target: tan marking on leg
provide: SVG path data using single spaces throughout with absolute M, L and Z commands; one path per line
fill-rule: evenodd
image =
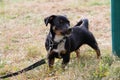
M 101 57 L 101 55 L 100 50 L 95 50 L 97 55 L 97 59 L 100 59 Z
M 80 49 L 79 49 L 75 51 L 76 55 L 76 56 L 79 60 L 80 54 Z

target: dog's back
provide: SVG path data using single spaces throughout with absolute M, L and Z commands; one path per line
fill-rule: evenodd
M 71 47 L 71 51 L 73 51 L 77 50 L 84 44 L 86 44 L 93 48 L 96 52 L 97 54 L 97 58 L 99 58 L 101 54 L 100 55 L 100 51 L 96 40 L 94 36 L 89 30 L 89 23 L 88 19 L 82 19 L 71 29 L 73 30 L 70 37 L 69 36 L 70 42 L 70 43 L 72 46 Z

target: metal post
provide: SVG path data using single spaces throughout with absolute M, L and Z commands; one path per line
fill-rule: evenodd
M 118 55 L 116 56 L 120 57 L 120 0 L 111 0 L 111 12 L 112 16 L 111 14 L 112 18 L 111 21 L 112 19 L 112 50 L 113 54 Z

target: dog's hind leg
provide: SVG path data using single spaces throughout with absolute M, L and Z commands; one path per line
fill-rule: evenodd
M 88 45 L 92 47 L 95 51 L 97 55 L 98 60 L 99 59 L 101 55 L 100 50 L 97 43 L 95 42 L 93 43 L 87 43 Z
M 92 33 L 91 33 L 86 40 L 86 44 L 87 44 L 94 49 L 97 55 L 98 60 L 101 56 L 100 49 L 99 48 L 96 40 Z
M 76 56 L 79 60 L 80 54 L 80 49 L 76 49 L 78 50 L 75 50 Z
M 97 55 L 98 60 L 100 57 L 101 59 L 101 54 L 99 49 L 94 50 L 96 51 Z

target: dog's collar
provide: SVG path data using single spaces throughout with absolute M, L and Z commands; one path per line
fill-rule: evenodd
M 53 44 L 56 45 L 57 45 L 65 41 L 67 38 L 65 35 L 59 42 L 53 41 Z
M 60 43 L 65 41 L 67 38 L 67 36 L 65 36 L 60 40 L 59 41 L 59 42 L 54 41 L 52 33 L 50 31 L 49 36 L 50 34 L 49 43 L 49 47 L 53 48 L 53 46 L 55 46 L 56 44 L 56 46 L 60 44 Z
M 51 37 L 49 40 L 49 47 L 52 47 L 53 49 L 53 46 L 56 46 L 65 41 L 67 38 L 65 35 L 59 42 L 54 41 Z

